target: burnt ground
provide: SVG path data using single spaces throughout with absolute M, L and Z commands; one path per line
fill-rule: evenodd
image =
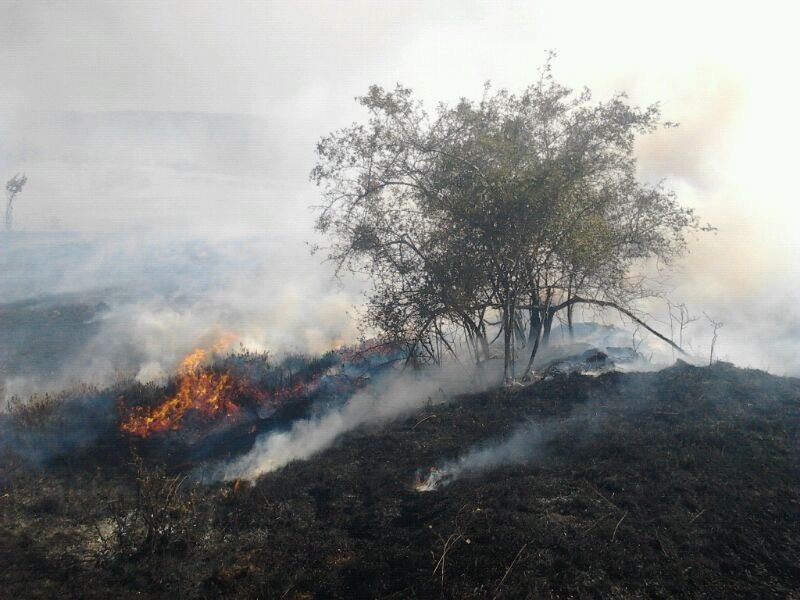
M 700 368 L 680 364 L 657 373 L 569 376 L 518 389 L 463 396 L 379 427 L 358 429 L 309 461 L 295 462 L 251 484 L 182 485 L 179 504 L 166 502 L 157 536 L 124 538 L 125 518 L 156 481 L 170 481 L 158 468 L 159 454 L 151 451 L 133 469 L 128 452 L 138 450 L 120 437 L 36 468 L 22 463 L 7 448 L 0 485 L 0 596 L 19 598 L 72 597 L 331 598 L 800 598 L 800 381 L 723 364 Z M 557 430 L 526 462 L 464 477 L 434 492 L 413 491 L 414 472 L 461 455 L 475 444 L 502 439 L 531 418 Z M 167 464 L 168 474 L 182 467 Z

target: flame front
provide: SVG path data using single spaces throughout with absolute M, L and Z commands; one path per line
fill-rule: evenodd
M 221 417 L 232 419 L 239 417 L 240 409 L 234 401 L 236 394 L 236 388 L 229 373 L 220 374 L 203 369 L 209 355 L 205 349 L 198 349 L 184 359 L 179 369 L 179 389 L 176 395 L 154 409 L 136 407 L 130 417 L 120 426 L 124 430 L 141 437 L 146 437 L 154 433 L 164 432 L 179 429 L 182 421 L 190 412 L 207 419 L 217 419 Z
M 272 408 L 306 396 L 314 390 L 320 381 L 320 374 L 316 373 L 307 381 L 296 379 L 271 390 L 261 388 L 245 377 L 238 377 L 228 372 L 213 371 L 207 367 L 211 355 L 223 352 L 230 344 L 230 338 L 224 338 L 210 350 L 197 349 L 182 361 L 177 373 L 178 387 L 177 393 L 157 407 L 137 406 L 130 410 L 126 409 L 124 398 L 119 400 L 119 409 L 124 416 L 120 429 L 143 438 L 156 434 L 180 430 L 191 414 L 192 422 L 217 423 L 222 420 L 232 421 L 239 420 L 243 415 L 243 406 Z

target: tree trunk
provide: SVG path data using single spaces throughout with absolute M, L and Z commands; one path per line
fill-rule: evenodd
M 533 307 L 529 309 L 530 317 L 530 326 L 528 339 L 530 344 L 534 343 L 535 338 L 540 335 L 541 327 L 541 319 L 539 309 Z
M 503 385 L 508 387 L 513 381 L 514 375 L 513 352 L 514 316 L 514 303 L 511 290 L 507 290 L 504 312 L 502 321 L 504 330 L 504 362 Z
M 470 320 L 464 319 L 464 325 L 474 346 L 476 357 L 476 363 L 479 364 L 484 361 L 490 359 L 490 350 L 489 343 L 486 336 L 485 329 L 482 325 L 477 325 Z M 481 353 L 483 356 L 481 359 Z
M 543 336 L 542 342 L 544 347 L 548 347 L 549 343 L 550 336 L 553 319 L 555 313 L 552 309 L 548 309 L 545 316 L 543 326 Z
M 524 329 L 522 323 L 521 312 L 515 309 L 514 312 L 514 333 L 515 337 L 519 340 L 523 347 L 525 347 L 527 343 L 527 337 L 525 334 Z
M 490 349 L 488 341 L 485 334 L 481 332 L 479 335 L 479 339 L 480 345 L 484 355 L 484 360 L 489 360 L 491 356 L 490 353 Z
M 507 387 L 511 382 L 510 365 L 511 351 L 510 353 L 511 339 L 511 329 L 509 326 L 507 314 L 507 310 L 505 309 L 503 318 L 504 338 L 504 367 L 502 384 Z
M 9 196 L 7 203 L 7 206 L 5 214 L 5 229 L 10 232 L 12 228 L 12 218 L 13 200 L 13 196 Z
M 535 359 L 542 337 L 544 322 L 540 317 L 538 309 L 537 309 L 531 313 L 536 312 L 536 329 L 531 328 L 531 335 L 533 336 L 532 347 L 528 362 L 522 378 L 523 380 L 527 380 L 531 377 Z M 544 314 L 550 314 L 551 310 L 550 306 L 552 297 L 548 296 L 547 304 L 544 306 Z
M 527 366 L 523 375 L 523 380 L 528 379 L 531 375 L 534 362 L 538 349 L 541 337 L 542 327 L 541 320 L 539 320 L 539 324 L 534 335 L 533 343 L 532 348 Z
M 572 313 L 573 305 L 569 304 L 567 307 L 567 319 L 569 338 L 571 342 L 574 341 L 573 325 L 572 318 Z M 573 296 L 573 277 L 574 276 L 570 275 L 568 286 L 567 295 L 568 302 Z
M 567 308 L 567 317 L 569 337 L 571 342 L 575 341 L 574 340 L 573 321 L 573 313 L 574 305 L 570 304 Z

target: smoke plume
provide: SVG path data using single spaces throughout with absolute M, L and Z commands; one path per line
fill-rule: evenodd
M 179 234 L 146 231 L 114 235 L 66 234 L 20 234 L 5 239 L 7 252 L 0 253 L 0 265 L 7 276 L 0 283 L 0 316 L 5 334 L 0 339 L 0 381 L 7 397 L 62 389 L 82 382 L 103 386 L 130 379 L 145 382 L 165 380 L 188 353 L 223 334 L 232 340 L 229 350 L 269 351 L 274 357 L 293 352 L 316 354 L 356 341 L 358 330 L 348 311 L 357 301 L 358 285 L 336 283 L 328 266 L 320 264 L 303 243 L 274 237 L 233 236 L 202 239 L 186 232 Z
M 508 437 L 480 442 L 455 459 L 443 461 L 426 472 L 420 471 L 416 474 L 415 490 L 423 492 L 433 491 L 450 484 L 456 480 L 466 476 L 475 475 L 508 465 L 533 463 L 544 459 L 548 455 L 547 445 L 561 435 L 575 433 L 579 439 L 585 439 L 596 433 L 615 413 L 635 411 L 652 403 L 653 396 L 641 388 L 635 390 L 624 385 L 617 388 L 611 398 L 608 394 L 592 394 L 584 405 L 578 407 L 567 417 L 543 421 L 530 421 L 520 424 Z
M 457 394 L 498 384 L 499 374 L 490 377 L 485 374 L 482 380 L 477 380 L 476 375 L 457 365 L 452 365 L 441 369 L 414 375 L 399 373 L 389 374 L 385 380 L 373 382 L 365 389 L 356 394 L 340 407 L 329 410 L 320 415 L 297 421 L 288 430 L 268 433 L 259 437 L 249 452 L 231 462 L 215 466 L 205 471 L 203 478 L 210 480 L 254 479 L 264 474 L 282 467 L 295 460 L 304 460 L 332 445 L 339 436 L 360 426 L 370 424 L 378 424 L 416 410 L 428 403 L 440 403 Z

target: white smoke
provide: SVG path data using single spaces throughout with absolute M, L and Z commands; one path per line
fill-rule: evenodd
M 211 468 L 205 475 L 207 479 L 253 479 L 286 465 L 295 460 L 304 460 L 332 445 L 340 435 L 366 424 L 378 424 L 414 411 L 427 404 L 443 402 L 458 394 L 498 384 L 498 376 L 484 377 L 480 382 L 474 373 L 459 365 L 453 365 L 415 375 L 396 373 L 388 376 L 388 380 L 372 383 L 365 389 L 357 393 L 342 406 L 313 417 L 296 421 L 289 430 L 264 434 L 258 438 L 250 451 L 230 462 Z
M 480 372 L 459 362 L 453 362 L 436 369 L 414 374 L 392 373 L 387 379 L 372 383 L 341 406 L 319 415 L 296 421 L 289 430 L 267 433 L 259 437 L 250 451 L 230 462 L 212 467 L 203 475 L 208 479 L 253 479 L 282 467 L 295 460 L 305 460 L 332 445 L 340 435 L 366 424 L 379 424 L 412 412 L 431 402 L 444 402 L 459 394 L 480 391 L 498 385 L 500 378 L 501 361 L 492 361 L 490 368 L 484 364 Z M 507 441 L 496 447 L 478 448 L 447 468 L 460 473 L 466 470 L 482 470 L 510 462 L 517 462 L 529 457 L 533 448 L 540 446 L 553 436 L 557 429 L 530 423 L 522 428 Z M 580 339 L 608 342 L 615 339 L 622 341 L 628 334 L 616 328 L 589 328 Z M 547 353 L 548 360 L 572 353 L 577 346 L 551 347 Z M 585 412 L 579 417 L 573 417 L 572 422 L 588 418 Z M 636 363 L 644 368 L 650 365 Z M 634 369 L 629 365 L 626 370 Z
M 558 429 L 551 424 L 531 422 L 520 427 L 505 441 L 478 445 L 457 459 L 432 468 L 426 477 L 419 479 L 415 487 L 419 491 L 433 491 L 449 484 L 464 475 L 487 471 L 503 465 L 526 463 L 534 458 L 557 433 Z
M 502 440 L 494 439 L 478 443 L 456 459 L 444 461 L 433 467 L 427 473 L 417 472 L 415 489 L 422 492 L 433 491 L 450 484 L 460 478 L 481 473 L 507 465 L 526 464 L 540 460 L 547 454 L 547 444 L 563 433 L 579 431 L 582 438 L 592 434 L 616 412 L 635 410 L 649 402 L 650 395 L 640 389 L 628 391 L 618 390 L 618 395 L 623 401 L 614 403 L 614 412 L 610 408 L 604 401 L 603 397 L 592 398 L 584 405 L 577 408 L 568 416 L 564 418 L 544 421 L 531 420 L 518 426 L 511 435 Z
M 211 347 L 222 337 L 230 340 L 228 350 L 269 351 L 274 357 L 293 352 L 317 354 L 357 341 L 359 324 L 349 314 L 358 297 L 358 284 L 336 282 L 330 269 L 301 242 L 273 236 L 200 237 L 186 232 L 170 235 L 161 231 L 128 233 L 112 236 L 34 234 L 11 237 L 5 253 L 0 252 L 0 262 L 7 276 L 0 283 L 0 304 L 11 327 L 0 341 L 0 395 L 25 397 L 33 393 L 55 391 L 83 382 L 103 387 L 130 378 L 142 382 L 161 381 L 174 372 L 183 358 L 198 347 Z M 23 331 L 23 321 L 13 315 L 23 315 L 31 325 Z M 33 330 L 43 318 L 48 326 Z

